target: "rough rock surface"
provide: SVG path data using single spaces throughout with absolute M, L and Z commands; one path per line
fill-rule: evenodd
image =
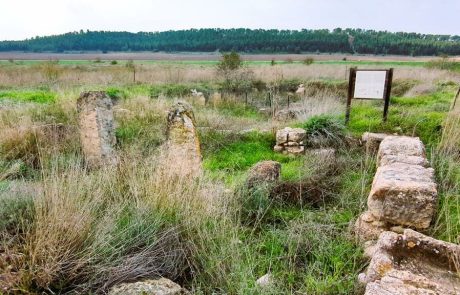
M 377 153 L 378 150 L 381 142 L 388 136 L 387 134 L 379 133 L 375 133 L 365 132 L 362 136 L 362 141 L 365 145 L 367 154 L 373 154 Z
M 375 247 L 372 259 L 366 272 L 359 275 L 360 282 L 366 285 L 365 295 L 414 295 L 437 294 L 449 295 L 460 294 L 460 278 L 458 274 L 458 262 L 460 258 L 460 246 L 453 244 L 433 239 L 412 230 L 405 230 L 403 234 L 388 232 L 382 233 Z
M 434 181 L 434 170 L 431 168 L 426 168 L 419 166 L 400 163 L 395 163 L 378 168 L 375 176 L 370 194 L 368 198 L 368 209 L 371 214 L 383 221 L 398 225 L 403 225 L 420 229 L 428 228 L 430 224 L 434 214 L 437 202 L 437 192 L 436 185 Z
M 257 279 L 256 284 L 259 288 L 268 288 L 274 285 L 274 280 L 273 276 L 269 273 L 268 273 Z
M 391 226 L 387 222 L 379 220 L 379 218 L 375 217 L 371 212 L 367 211 L 358 217 L 357 221 L 356 221 L 354 230 L 355 234 L 363 244 L 365 241 L 377 240 L 382 232 L 390 230 Z
M 77 108 L 79 116 L 80 136 L 84 155 L 87 163 L 90 168 L 97 168 L 105 164 L 112 164 L 116 163 L 116 157 L 114 149 L 116 141 L 112 106 L 112 102 L 105 92 L 101 91 L 91 91 L 89 92 L 83 92 L 80 96 L 77 102 Z
M 286 109 L 287 110 L 281 110 L 277 112 L 276 113 L 274 117 L 275 120 L 280 122 L 284 122 L 297 119 L 298 115 L 298 112 L 294 110 L 290 110 Z
M 130 283 L 122 284 L 111 289 L 108 294 L 111 295 L 174 295 L 189 294 L 187 291 L 177 284 L 165 278 L 162 278 L 157 280 L 147 280 L 142 282 Z
M 293 128 L 287 127 L 277 131 L 276 136 L 276 144 L 273 151 L 280 152 L 286 154 L 290 154 L 297 155 L 305 153 L 304 141 L 306 137 L 306 131 L 301 128 Z
M 385 163 L 390 164 L 395 162 L 396 160 L 403 163 L 415 165 L 418 165 L 419 158 L 425 158 L 425 149 L 423 144 L 418 137 L 396 136 L 388 136 L 382 140 L 377 156 L 377 165 L 381 166 Z M 387 159 L 388 156 L 391 159 Z
M 276 183 L 279 179 L 281 171 L 281 163 L 274 161 L 263 161 L 256 164 L 250 169 L 247 180 L 247 186 L 250 188 L 258 185 L 265 184 L 271 184 Z
M 168 139 L 165 147 L 166 151 L 166 159 L 170 168 L 175 170 L 176 174 L 192 176 L 200 174 L 202 169 L 201 165 L 202 159 L 199 139 L 196 131 L 195 124 L 194 114 L 191 106 L 184 102 L 177 102 L 170 110 L 167 117 L 168 125 L 167 135 Z

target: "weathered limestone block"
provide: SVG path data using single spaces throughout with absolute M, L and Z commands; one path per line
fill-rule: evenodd
M 111 289 L 108 293 L 110 295 L 178 295 L 189 294 L 189 292 L 177 284 L 165 278 L 162 278 L 157 280 L 148 280 L 141 282 L 130 283 L 122 284 Z
M 375 247 L 372 259 L 366 272 L 359 275 L 360 282 L 366 285 L 365 295 L 413 295 L 438 294 L 449 295 L 460 294 L 460 278 L 458 274 L 458 262 L 460 258 L 460 246 L 431 238 L 414 231 L 408 229 L 402 234 L 390 232 L 382 233 Z
M 102 91 L 89 91 L 81 94 L 77 102 L 77 108 L 79 116 L 80 136 L 84 155 L 87 163 L 90 168 L 97 168 L 103 165 L 116 163 L 116 157 L 114 147 L 116 143 L 112 105 L 111 99 Z
M 381 158 L 379 164 L 381 166 L 389 165 L 392 164 L 397 163 L 401 163 L 413 165 L 416 165 L 429 168 L 429 163 L 425 157 L 413 156 L 405 156 L 398 154 L 400 155 L 387 155 Z
M 420 166 L 397 163 L 379 167 L 376 173 L 368 200 L 368 209 L 370 213 L 381 221 L 397 225 L 402 225 L 422 229 L 428 228 L 434 215 L 437 202 L 437 189 L 434 180 L 434 170 L 431 168 L 425 168 Z
M 284 152 L 287 154 L 296 155 L 300 155 L 305 153 L 305 147 L 303 146 L 287 146 L 286 148 L 285 146 Z
M 300 128 L 293 128 L 287 127 L 285 128 L 277 131 L 276 137 L 276 141 L 278 145 L 279 145 L 290 142 L 297 142 L 299 143 L 304 140 L 306 136 L 306 132 L 304 129 Z
M 381 233 L 385 231 L 389 231 L 391 227 L 387 222 L 381 221 L 370 212 L 367 211 L 359 216 L 355 224 L 354 229 L 355 234 L 358 238 L 363 243 L 367 241 L 377 240 Z
M 381 142 L 377 157 L 377 165 L 380 166 L 386 163 L 402 162 L 403 163 L 416 165 L 420 161 L 419 158 L 425 158 L 425 149 L 423 144 L 418 137 L 396 136 L 388 136 Z M 390 160 L 385 158 L 390 157 Z
M 281 163 L 274 161 L 263 161 L 256 164 L 250 169 L 247 180 L 247 187 L 251 188 L 258 185 L 265 184 L 272 184 L 276 183 L 279 179 L 281 171 Z
M 168 125 L 167 135 L 168 139 L 166 146 L 167 154 L 167 160 L 171 162 L 170 165 L 171 169 L 177 167 L 177 172 L 183 175 L 196 175 L 201 173 L 201 165 L 202 159 L 199 138 L 195 126 L 194 114 L 191 106 L 184 102 L 177 102 L 170 110 L 167 117 Z
M 282 152 L 286 154 L 290 154 L 297 155 L 305 153 L 304 142 L 306 135 L 306 131 L 301 128 L 293 128 L 287 127 L 277 131 L 276 136 L 276 144 L 273 150 L 277 152 Z
M 373 154 L 377 153 L 378 150 L 381 142 L 388 136 L 387 134 L 379 133 L 375 133 L 365 132 L 362 136 L 362 141 L 365 145 L 367 154 Z

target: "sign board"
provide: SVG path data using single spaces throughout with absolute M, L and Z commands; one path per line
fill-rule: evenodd
M 384 100 L 384 107 L 383 120 L 386 121 L 387 117 L 390 99 L 392 81 L 393 73 L 393 69 L 381 70 L 363 69 L 351 68 L 350 72 L 348 93 L 346 117 L 346 123 L 348 124 L 350 117 L 352 99 L 377 100 Z
M 362 71 L 358 70 L 356 73 L 356 79 L 354 93 L 354 98 L 369 99 L 384 99 L 385 90 L 386 82 L 386 71 Z

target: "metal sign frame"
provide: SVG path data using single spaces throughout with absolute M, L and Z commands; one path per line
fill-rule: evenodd
M 393 68 L 387 69 L 357 69 L 355 66 L 354 68 L 350 68 L 349 79 L 348 93 L 347 102 L 345 122 L 347 124 L 349 123 L 351 110 L 351 104 L 353 99 L 362 100 L 384 100 L 383 122 L 387 122 L 388 111 L 390 103 L 391 90 L 392 86 L 393 74 Z M 355 97 L 356 75 L 358 71 L 373 71 L 386 72 L 384 89 L 383 98 L 363 98 Z

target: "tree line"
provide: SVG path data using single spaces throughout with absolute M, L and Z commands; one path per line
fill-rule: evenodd
M 304 30 L 224 29 L 195 29 L 174 31 L 133 33 L 127 32 L 95 31 L 84 31 L 72 32 L 60 35 L 37 37 L 20 41 L 0 41 L 0 51 L 51 52 L 86 51 L 135 51 L 194 52 L 235 51 L 251 53 L 347 53 L 411 55 L 415 56 L 426 55 L 460 55 L 460 36 L 380 31 L 357 29 L 342 29 L 338 28 L 333 30 Z

